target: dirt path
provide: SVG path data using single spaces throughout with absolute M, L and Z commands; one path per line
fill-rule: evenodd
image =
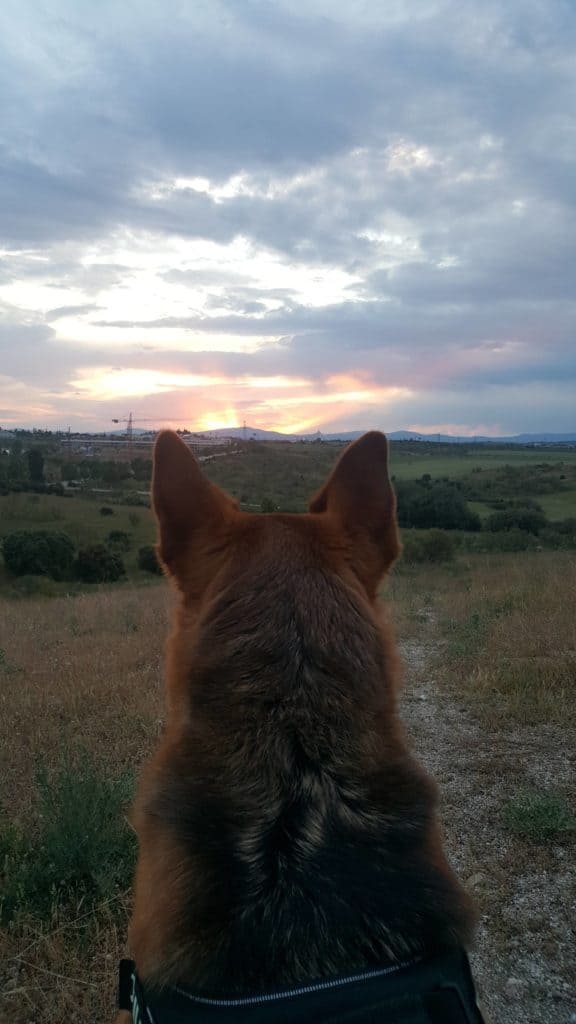
M 442 818 L 449 856 L 458 874 L 475 898 L 481 914 L 476 947 L 471 958 L 481 1000 L 491 1024 L 576 1024 L 576 869 L 573 846 L 528 844 L 510 835 L 502 826 L 502 808 L 509 796 L 524 786 L 546 786 L 575 776 L 575 754 L 564 749 L 557 729 L 547 726 L 498 731 L 488 735 L 457 695 L 437 685 L 433 677 L 438 645 L 431 620 L 419 642 L 408 641 L 402 645 L 407 675 L 400 709 L 416 755 L 434 776 L 440 788 Z

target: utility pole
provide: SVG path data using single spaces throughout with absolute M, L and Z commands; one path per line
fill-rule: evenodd
M 131 411 L 129 414 L 127 424 L 127 435 L 128 449 L 129 461 L 132 462 L 133 452 L 133 415 Z

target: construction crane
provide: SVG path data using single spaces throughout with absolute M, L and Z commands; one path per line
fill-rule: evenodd
M 123 423 L 127 423 L 126 432 L 127 444 L 130 457 L 132 457 L 133 447 L 134 424 L 143 422 L 158 423 L 164 422 L 175 423 L 175 417 L 161 418 L 140 418 L 142 417 L 135 418 L 131 411 L 127 418 L 113 418 L 112 422 L 116 424 Z

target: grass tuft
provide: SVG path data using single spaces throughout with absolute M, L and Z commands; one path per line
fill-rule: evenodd
M 576 831 L 576 819 L 565 799 L 561 795 L 525 790 L 517 794 L 505 807 L 504 820 L 506 827 L 515 834 L 536 842 L 549 842 L 573 835 Z

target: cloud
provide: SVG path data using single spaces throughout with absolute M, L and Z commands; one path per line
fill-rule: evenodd
M 47 12 L 25 2 L 0 16 L 0 83 L 5 101 L 0 169 L 0 302 L 0 366 L 22 406 L 96 421 L 105 392 L 94 390 L 119 366 L 111 399 L 136 400 L 145 381 L 168 402 L 170 375 L 223 376 L 228 397 L 225 409 L 207 383 L 207 397 L 229 416 L 231 407 L 274 419 L 278 409 L 259 398 L 241 399 L 232 382 L 245 376 L 305 378 L 323 417 L 332 392 L 335 426 L 382 425 L 392 408 L 398 428 L 410 422 L 496 424 L 511 432 L 538 415 L 542 430 L 569 416 L 565 390 L 574 379 L 576 224 L 576 180 L 573 173 L 576 17 L 562 0 L 459 5 L 451 0 L 373 5 L 312 0 L 308 3 L 217 0 L 188 8 L 171 0 L 162 8 L 143 0 L 136 21 L 130 8 L 106 3 L 97 9 L 59 0 Z M 365 393 L 396 395 L 383 406 L 340 403 L 336 375 L 362 381 Z M 92 391 L 74 385 L 91 379 Z

